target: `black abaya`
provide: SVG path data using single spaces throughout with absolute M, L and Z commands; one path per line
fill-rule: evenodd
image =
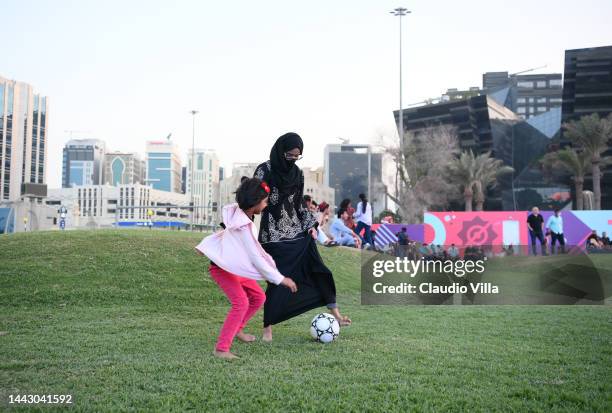
M 286 287 L 269 283 L 266 292 L 266 301 L 264 305 L 264 326 L 276 324 L 301 314 L 312 309 L 336 302 L 336 290 L 331 271 L 325 266 L 320 256 L 314 239 L 308 235 L 297 239 L 281 242 L 263 244 L 264 248 L 274 259 L 280 272 L 294 280 L 298 286 L 298 291 L 294 294 Z
M 272 149 L 270 156 L 271 160 L 259 165 L 255 172 L 255 177 L 266 181 L 271 189 L 267 208 L 262 212 L 259 236 L 259 240 L 263 247 L 274 259 L 281 274 L 293 279 L 298 287 L 298 293 L 292 293 L 286 287 L 268 284 L 264 309 L 264 326 L 281 322 L 315 308 L 336 303 L 336 289 L 331 271 L 325 266 L 317 249 L 315 241 L 308 232 L 312 228 L 316 228 L 318 224 L 315 216 L 306 206 L 303 200 L 304 180 L 302 171 L 294 164 L 284 161 L 284 153 L 297 147 L 302 150 L 301 140 L 297 134 L 286 134 L 279 138 Z

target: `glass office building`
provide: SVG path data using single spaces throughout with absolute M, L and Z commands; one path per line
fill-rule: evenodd
M 520 118 L 527 119 L 537 116 L 556 108 L 560 108 L 562 104 L 562 73 L 528 74 L 508 74 L 508 72 L 488 72 L 483 75 L 483 94 L 489 95 L 499 103 L 516 113 Z
M 367 145 L 347 144 L 332 145 L 325 146 L 324 169 L 325 173 L 324 180 L 325 185 L 333 189 L 336 203 L 338 206 L 342 200 L 347 198 L 352 200 L 352 204 L 355 208 L 359 200 L 359 193 L 368 194 L 368 156 L 370 156 L 371 192 L 369 199 L 373 206 L 374 214 L 385 208 L 386 193 L 382 181 L 382 153 L 372 153 L 368 154 Z
M 104 183 L 104 167 L 105 145 L 103 141 L 96 139 L 73 139 L 67 142 L 63 150 L 62 185 L 63 188 L 68 188 L 76 186 L 95 185 L 99 185 Z
M 20 198 L 23 184 L 37 185 L 44 186 L 46 182 L 46 172 L 49 98 L 33 93 L 32 85 L 0 77 L 0 201 L 13 201 Z
M 596 113 L 603 117 L 608 116 L 612 111 L 612 46 L 565 50 L 565 59 L 562 116 L 563 123 L 578 119 L 582 116 Z M 612 165 L 608 165 L 602 172 L 601 181 L 602 209 L 612 209 Z M 592 188 L 591 179 L 588 175 L 585 180 L 585 189 Z M 608 149 L 602 156 L 612 156 L 612 141 Z M 562 145 L 569 144 L 568 139 L 562 138 Z
M 148 141 L 146 148 L 146 183 L 156 189 L 164 191 L 182 193 L 181 182 L 181 175 L 182 171 L 178 149 L 171 140 L 164 141 Z
M 478 154 L 490 151 L 492 156 L 503 161 L 505 165 L 513 167 L 514 173 L 505 177 L 500 178 L 496 187 L 488 191 L 485 206 L 485 210 L 522 210 L 537 206 L 547 207 L 553 206 L 562 206 L 569 201 L 569 187 L 561 183 L 554 176 L 552 181 L 542 175 L 540 164 L 541 159 L 559 137 L 560 123 L 560 112 L 558 108 L 532 117 L 528 119 L 523 119 L 506 107 L 497 102 L 492 96 L 481 95 L 459 100 L 406 109 L 403 111 L 405 131 L 417 134 L 426 128 L 447 124 L 456 128 L 461 150 L 470 150 Z M 397 123 L 399 114 L 397 110 L 394 114 Z M 453 205 L 458 209 L 460 205 Z

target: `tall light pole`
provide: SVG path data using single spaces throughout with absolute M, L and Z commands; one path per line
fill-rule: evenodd
M 404 132 L 403 123 L 402 83 L 402 17 L 412 12 L 405 8 L 399 7 L 389 12 L 392 14 L 399 17 L 399 126 L 398 130 L 400 142 L 400 148 L 403 148 L 403 136 Z
M 194 218 L 195 211 L 194 198 L 194 182 L 195 160 L 195 115 L 200 112 L 196 110 L 191 110 L 190 112 L 192 115 L 192 146 L 190 175 L 191 175 L 190 199 L 191 205 L 191 229 L 193 232 Z

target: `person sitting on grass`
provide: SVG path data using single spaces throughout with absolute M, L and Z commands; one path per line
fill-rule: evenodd
M 419 254 L 426 260 L 431 260 L 433 257 L 432 249 L 429 247 L 427 243 L 423 243 L 418 249 Z
M 604 245 L 602 241 L 598 235 L 596 230 L 592 230 L 592 232 L 587 239 L 587 248 L 593 250 L 599 250 L 603 249 Z
M 270 189 L 266 183 L 256 178 L 244 179 L 236 192 L 236 203 L 224 206 L 222 212 L 224 229 L 207 237 L 195 247 L 198 254 L 207 256 L 211 261 L 209 270 L 212 278 L 218 284 L 230 301 L 231 307 L 220 331 L 214 353 L 216 357 L 227 359 L 239 358 L 229 350 L 235 337 L 244 342 L 253 342 L 256 336 L 246 334 L 243 330 L 248 322 L 264 303 L 266 296 L 256 280 L 265 280 L 276 285 L 283 285 L 295 293 L 298 287 L 292 279 L 284 276 L 279 272 L 273 259 L 265 251 L 257 240 L 257 230 L 251 218 L 254 214 L 260 214 L 266 207 Z
M 361 248 L 361 241 L 357 235 L 351 229 L 347 227 L 344 223 L 348 218 L 348 213 L 346 209 L 341 208 L 338 212 L 337 217 L 332 223 L 330 228 L 331 234 L 336 242 L 340 245 Z
M 455 260 L 459 259 L 459 251 L 455 244 L 453 243 L 452 243 L 447 252 L 449 258 L 454 261 Z
M 315 212 L 317 219 L 318 225 L 318 229 L 317 242 L 322 245 L 329 247 L 337 246 L 339 244 L 328 234 L 329 226 L 329 206 L 324 200 L 321 204 L 314 208 L 313 212 Z M 305 195 L 304 198 L 305 200 L 307 195 Z M 310 201 L 313 203 L 315 201 Z
M 605 231 L 602 233 L 601 241 L 603 245 L 606 248 L 610 248 L 608 247 L 612 246 L 612 242 Z

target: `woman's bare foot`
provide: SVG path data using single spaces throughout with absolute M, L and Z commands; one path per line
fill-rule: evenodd
M 213 353 L 215 357 L 217 357 L 223 359 L 230 360 L 239 359 L 239 357 L 231 352 L 229 351 L 223 352 L 225 351 L 219 351 L 215 350 Z
M 248 343 L 256 341 L 256 337 L 253 335 L 245 333 L 241 331 L 236 335 L 236 337 L 237 339 L 243 342 Z
M 272 340 L 272 330 L 271 326 L 267 326 L 269 327 L 264 327 L 263 331 L 262 340 L 262 341 L 267 342 L 271 342 Z

